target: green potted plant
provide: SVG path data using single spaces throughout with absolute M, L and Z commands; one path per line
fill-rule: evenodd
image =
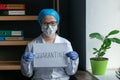
M 105 55 L 107 50 L 111 48 L 111 45 L 114 41 L 114 43 L 120 44 L 120 39 L 115 37 L 114 36 L 114 35 L 119 33 L 119 30 L 114 30 L 110 31 L 106 36 L 101 35 L 101 34 L 96 32 L 94 33 L 89 34 L 89 37 L 92 39 L 96 39 L 101 41 L 102 42 L 99 48 L 97 49 L 98 48 L 93 48 L 94 52 L 93 50 L 93 54 L 96 56 L 91 58 L 90 59 L 92 71 L 93 74 L 96 75 L 104 75 L 106 71 L 108 60 L 109 59 L 103 56 Z

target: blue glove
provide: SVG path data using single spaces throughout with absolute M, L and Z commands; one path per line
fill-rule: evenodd
M 78 53 L 76 51 L 73 51 L 66 53 L 66 56 L 71 58 L 69 59 L 76 60 L 78 57 Z
M 25 52 L 23 56 L 23 59 L 28 62 L 34 61 L 33 60 L 35 56 L 32 52 Z

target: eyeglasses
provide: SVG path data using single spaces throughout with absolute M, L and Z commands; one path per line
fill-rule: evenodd
M 51 25 L 49 26 L 53 26 L 57 25 L 57 22 L 51 22 L 47 23 L 49 22 L 45 22 L 41 24 L 45 26 Z

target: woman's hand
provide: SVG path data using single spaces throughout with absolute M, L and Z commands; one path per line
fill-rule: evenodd
M 33 61 L 33 60 L 35 56 L 32 52 L 25 52 L 23 56 L 23 58 L 26 62 L 30 62 Z
M 69 59 L 76 60 L 78 57 L 78 53 L 76 51 L 73 51 L 66 53 L 66 56 L 71 58 Z

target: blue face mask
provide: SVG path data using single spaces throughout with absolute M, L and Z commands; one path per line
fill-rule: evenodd
M 53 34 L 55 34 L 57 30 L 57 25 L 52 26 L 54 25 L 42 25 L 41 28 L 42 32 L 47 36 L 49 37 L 50 36 Z

